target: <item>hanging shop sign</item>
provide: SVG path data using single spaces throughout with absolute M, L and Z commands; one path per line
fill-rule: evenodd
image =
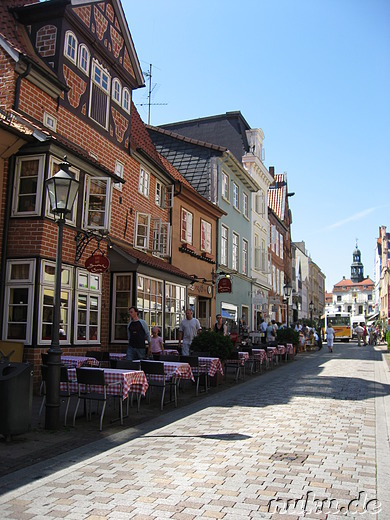
M 101 254 L 94 254 L 85 260 L 85 266 L 88 271 L 92 273 L 102 273 L 107 272 L 110 266 L 110 262 L 107 257 Z
M 232 283 L 230 279 L 231 278 L 223 277 L 225 278 L 221 278 L 218 282 L 218 286 L 217 287 L 218 293 L 231 293 L 232 291 Z

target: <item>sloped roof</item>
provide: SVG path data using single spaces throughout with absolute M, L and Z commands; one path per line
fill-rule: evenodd
M 354 287 L 355 287 L 363 289 L 367 288 L 370 289 L 374 288 L 374 282 L 369 278 L 367 278 L 359 282 L 354 282 L 350 279 L 343 279 L 339 282 L 335 284 L 333 290 L 336 291 L 348 290 Z
M 129 256 L 136 261 L 136 263 L 149 266 L 149 267 L 175 275 L 185 279 L 192 280 L 191 276 L 180 269 L 155 256 L 150 255 L 144 252 L 133 247 L 127 243 L 117 238 L 111 237 L 111 242 L 113 246 L 116 251 L 124 253 Z
M 285 217 L 285 208 L 287 196 L 287 182 L 285 174 L 275 174 L 275 182 L 269 187 L 268 194 L 268 206 L 277 216 L 282 222 Z
M 182 121 L 161 125 L 160 128 L 173 131 L 183 136 L 194 139 L 200 140 L 207 143 L 212 143 L 228 149 L 236 158 L 240 163 L 244 154 L 249 151 L 249 146 L 246 135 L 246 130 L 251 129 L 239 110 L 223 114 L 199 118 L 192 120 Z

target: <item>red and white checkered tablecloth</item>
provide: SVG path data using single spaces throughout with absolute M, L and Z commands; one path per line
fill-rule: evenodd
M 278 354 L 283 355 L 286 353 L 286 347 L 283 345 L 278 345 Z
M 287 352 L 290 356 L 290 354 L 293 355 L 294 351 L 293 346 L 292 344 L 288 344 L 286 345 L 287 351 Z
M 67 367 L 74 367 L 89 366 L 94 367 L 92 366 L 98 367 L 100 362 L 96 359 L 92 357 L 76 356 L 70 356 L 64 355 L 66 356 L 61 356 L 61 363 Z
M 210 377 L 213 377 L 218 371 L 222 376 L 224 375 L 223 370 L 223 368 L 221 362 L 219 358 L 205 357 L 199 357 L 199 364 L 201 365 L 205 365 L 205 369 Z
M 126 358 L 126 353 L 110 353 L 109 355 L 110 359 L 115 360 L 122 360 Z
M 166 380 L 170 380 L 174 376 L 179 379 L 189 379 L 195 381 L 192 371 L 191 366 L 187 363 L 176 362 L 168 361 L 159 361 L 164 363 L 164 368 L 165 376 Z M 163 381 L 162 376 L 153 374 L 148 374 L 148 378 L 155 381 Z
M 260 359 L 260 363 L 266 362 L 267 360 L 267 355 L 265 350 L 263 349 L 252 349 L 252 351 L 253 355 L 259 359 Z
M 109 388 L 107 392 L 111 395 L 121 395 L 124 400 L 128 397 L 129 392 L 139 393 L 145 395 L 149 385 L 146 377 L 143 371 L 138 371 L 117 369 L 103 368 L 106 382 L 109 384 L 116 383 L 120 383 Z M 70 390 L 73 392 L 78 392 L 76 370 L 75 368 L 68 368 L 68 372 L 70 383 Z M 91 390 L 95 392 L 99 392 L 103 393 L 103 390 L 101 386 L 96 386 L 92 385 Z M 61 382 L 61 389 L 65 390 L 65 385 Z

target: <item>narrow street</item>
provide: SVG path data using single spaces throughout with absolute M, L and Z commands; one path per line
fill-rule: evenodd
M 96 455 L 96 442 L 93 456 L 81 461 L 76 450 L 60 456 L 75 461 L 72 465 L 55 473 L 42 475 L 42 465 L 36 465 L 0 478 L 0 487 L 3 491 L 0 501 L 2 519 L 130 519 L 172 518 L 179 520 L 206 518 L 230 520 L 265 518 L 303 518 L 330 519 L 351 517 L 387 519 L 390 514 L 389 484 L 390 478 L 389 428 L 390 422 L 390 387 L 389 366 L 383 358 L 384 347 L 357 347 L 356 343 L 336 344 L 332 355 L 325 346 L 321 351 L 298 355 L 295 361 L 250 379 L 245 383 L 216 394 L 139 426 L 135 435 L 127 430 L 120 433 L 122 444 L 107 450 L 111 438 L 101 440 L 101 455 Z

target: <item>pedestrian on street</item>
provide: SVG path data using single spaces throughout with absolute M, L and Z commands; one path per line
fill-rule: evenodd
M 135 306 L 129 307 L 130 321 L 127 327 L 128 335 L 128 346 L 126 358 L 128 360 L 134 360 L 145 359 L 146 355 L 145 348 L 145 339 L 148 345 L 148 350 L 150 350 L 151 337 L 148 326 L 144 320 L 138 317 L 138 310 Z
M 356 336 L 357 334 L 358 346 L 360 347 L 362 342 L 364 329 L 363 330 L 362 324 L 360 324 L 356 326 L 355 330 Z
M 267 326 L 267 322 L 263 319 L 261 322 L 260 326 L 261 342 L 262 344 L 266 344 L 267 338 L 266 340 Z
M 190 351 L 190 347 L 193 339 L 201 330 L 201 327 L 198 319 L 194 318 L 192 310 L 189 307 L 186 311 L 186 318 L 180 323 L 179 328 L 179 349 L 181 346 L 182 341 L 183 343 L 181 353 L 183 355 L 189 355 Z
M 214 326 L 214 330 L 215 332 L 223 334 L 225 337 L 227 334 L 227 326 L 226 322 L 224 323 L 223 323 L 221 314 L 217 314 L 216 316 L 216 320 L 217 320 Z
M 326 330 L 327 342 L 327 344 L 329 352 L 333 352 L 333 347 L 335 335 L 335 332 L 331 324 L 329 324 Z
M 362 324 L 363 330 L 363 345 L 366 346 L 367 344 L 367 336 L 368 334 L 367 329 L 365 323 Z
M 163 338 L 159 335 L 160 331 L 159 327 L 155 326 L 152 329 L 152 335 L 151 340 L 150 347 L 148 351 L 148 357 L 152 357 L 154 355 L 164 355 L 164 353 Z

